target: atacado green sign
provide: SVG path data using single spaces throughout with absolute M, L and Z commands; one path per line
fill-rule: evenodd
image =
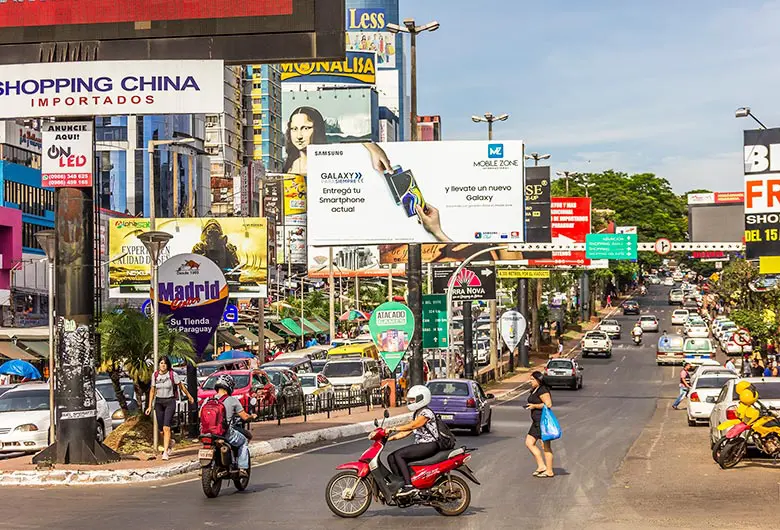
M 377 307 L 373 312 L 369 322 L 369 328 L 372 338 L 382 357 L 390 370 L 394 371 L 403 358 L 411 342 L 415 326 L 413 314 L 407 306 L 398 302 L 386 302 Z

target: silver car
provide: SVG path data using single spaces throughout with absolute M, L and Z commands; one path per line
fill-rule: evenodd
M 108 406 L 111 419 L 112 427 L 116 428 L 125 421 L 125 417 L 124 413 L 120 407 L 113 384 L 111 380 L 101 379 L 96 382 L 96 388 L 105 398 Z M 132 412 L 139 410 L 139 404 L 135 397 L 135 391 L 132 380 L 128 378 L 121 378 L 120 385 L 126 399 L 129 411 Z
M 640 326 L 643 331 L 659 332 L 659 323 L 658 318 L 654 315 L 642 315 L 639 320 Z

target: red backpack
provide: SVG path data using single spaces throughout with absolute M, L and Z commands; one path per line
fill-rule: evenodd
M 225 395 L 219 398 L 216 395 L 207 399 L 201 408 L 200 417 L 200 434 L 205 435 L 209 434 L 219 436 L 225 436 L 228 430 L 226 414 L 226 410 L 224 404 L 224 400 L 229 396 Z

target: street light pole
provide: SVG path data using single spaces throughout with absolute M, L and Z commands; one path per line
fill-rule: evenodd
M 416 324 L 411 343 L 412 358 L 410 365 L 410 376 L 412 385 L 419 385 L 424 383 L 422 344 L 422 261 L 421 243 L 409 243 L 408 248 L 407 266 L 408 284 L 408 302 Z M 439 27 L 439 23 L 435 21 L 421 26 L 416 25 L 414 19 L 403 19 L 403 26 L 395 24 L 389 24 L 385 27 L 394 34 L 401 32 L 410 34 L 410 85 L 411 89 L 410 100 L 410 137 L 412 141 L 417 141 L 417 75 L 416 42 L 417 34 L 427 31 L 436 31 Z
M 40 247 L 43 249 L 47 259 L 48 283 L 48 323 L 49 345 L 49 406 L 50 414 L 49 443 L 52 444 L 56 441 L 55 434 L 56 411 L 55 404 L 55 376 L 54 317 L 54 284 L 55 280 L 54 273 L 54 263 L 56 254 L 55 245 L 56 232 L 53 230 L 39 230 L 35 235 Z
M 556 174 L 560 177 L 565 178 L 565 189 L 567 198 L 569 194 L 569 179 L 579 176 L 579 173 L 574 171 L 557 171 Z

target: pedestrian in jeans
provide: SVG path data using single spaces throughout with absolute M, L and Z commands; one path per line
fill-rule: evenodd
M 146 414 L 150 416 L 153 406 L 156 414 L 158 427 L 162 429 L 163 435 L 163 443 L 162 460 L 168 460 L 174 444 L 171 439 L 171 428 L 172 420 L 176 412 L 176 408 L 180 391 L 186 395 L 190 404 L 194 404 L 194 399 L 189 393 L 180 376 L 173 371 L 170 360 L 166 355 L 159 359 L 158 371 L 153 372 Z
M 679 394 L 672 406 L 673 409 L 678 410 L 678 407 L 682 400 L 686 397 L 691 385 L 690 382 L 690 372 L 693 366 L 689 363 L 686 363 L 680 373 Z

